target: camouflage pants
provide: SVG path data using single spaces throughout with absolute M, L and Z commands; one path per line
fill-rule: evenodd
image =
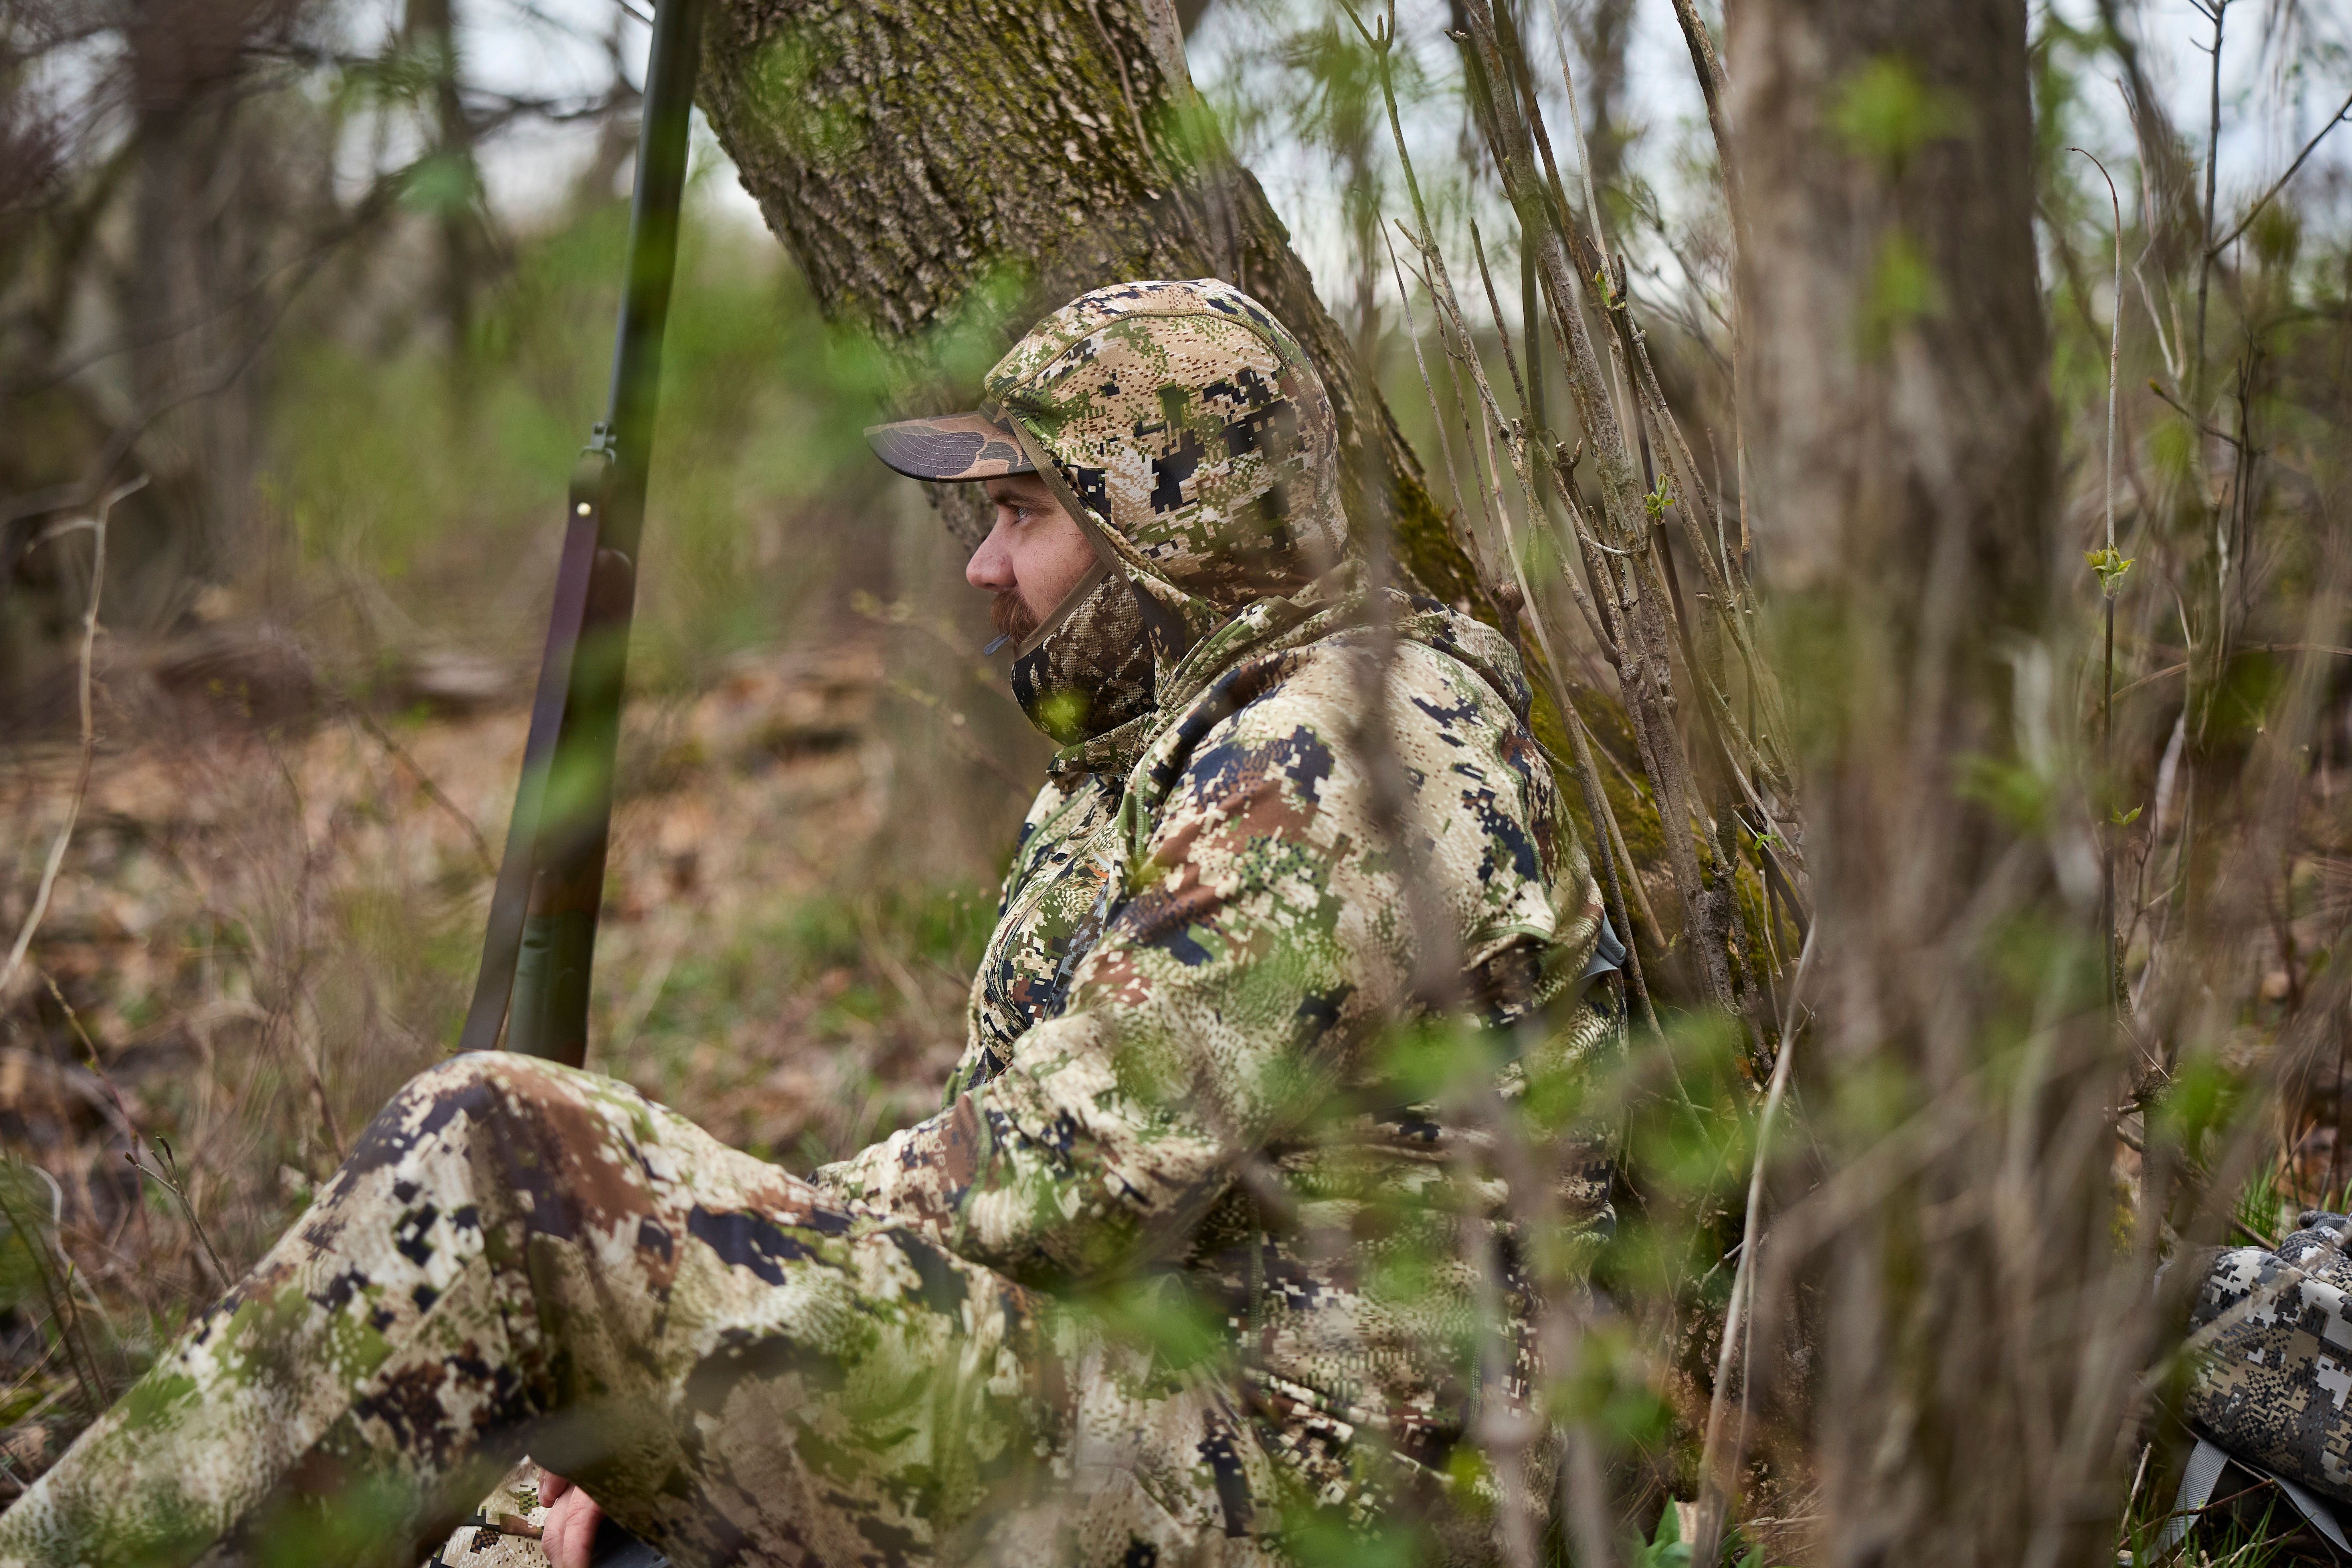
M 525 1058 L 463 1056 L 417 1077 L 377 1116 L 309 1214 L 0 1520 L 0 1565 L 194 1563 L 219 1543 L 256 1563 L 415 1564 L 521 1454 L 583 1482 L 614 1517 L 683 1564 L 950 1562 L 1244 1563 L 1274 1560 L 1240 1499 L 1271 1497 L 1266 1453 L 1222 1379 L 1150 1378 L 1147 1358 L 1086 1333 L 1049 1301 L 882 1220 L 851 1216 L 812 1186 L 735 1150 L 613 1081 Z

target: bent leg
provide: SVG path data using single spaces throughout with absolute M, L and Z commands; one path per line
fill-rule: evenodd
M 612 1081 L 520 1057 L 471 1055 L 421 1074 L 384 1108 L 308 1215 L 5 1515 L 0 1515 L 0 1564 L 184 1564 L 222 1539 L 239 1539 L 260 1558 L 412 1563 L 522 1451 L 585 1483 L 615 1518 L 687 1563 L 918 1560 L 1057 1444 L 1061 1401 L 1040 1396 L 1046 1351 L 1027 1294 L 895 1225 L 850 1216 L 809 1185 L 734 1150 Z

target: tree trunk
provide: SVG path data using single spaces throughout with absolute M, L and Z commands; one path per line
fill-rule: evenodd
M 1585 120 L 1586 145 L 1592 158 L 1592 180 L 1597 190 L 1608 191 L 1619 178 L 1629 139 L 1629 127 L 1619 111 L 1626 80 L 1626 57 L 1632 34 L 1633 0 L 1584 0 L 1569 13 L 1568 23 L 1582 70 L 1579 87 Z M 1613 221 L 1596 214 L 1594 222 L 1609 221 L 1613 231 Z
M 969 0 L 891 7 L 863 0 L 723 0 L 707 25 L 702 104 L 770 225 L 798 258 L 825 314 L 866 327 L 897 354 L 910 402 L 941 403 L 971 398 L 981 371 L 1043 313 L 1094 286 L 1141 277 L 1221 277 L 1261 300 L 1296 332 L 1322 373 L 1339 416 L 1348 511 L 1361 528 L 1365 495 L 1388 497 L 1402 561 L 1437 596 L 1487 610 L 1485 588 L 1429 495 L 1418 463 L 1319 298 L 1255 180 L 1234 160 L 1188 77 L 1176 14 L 1166 0 Z M 982 515 L 957 486 L 941 503 L 958 537 L 976 543 Z
M 459 94 L 461 76 L 453 0 L 406 0 L 404 26 L 405 47 L 427 73 L 432 85 L 432 114 L 441 167 L 432 195 L 440 253 L 439 272 L 434 291 L 450 337 L 450 361 L 463 391 L 467 352 L 472 331 L 474 293 L 484 260 L 475 241 L 479 180 L 472 130 Z
M 135 437 L 136 462 L 152 483 L 110 527 L 154 518 L 177 535 L 163 553 L 127 529 L 109 553 L 123 566 L 106 594 L 117 626 L 171 624 L 205 587 L 257 576 L 251 513 L 264 371 L 258 360 L 275 315 L 264 283 L 276 274 L 269 236 L 287 231 L 286 127 L 251 87 L 263 50 L 288 38 L 295 12 L 280 0 L 141 0 L 123 25 L 132 135 L 128 256 L 115 283 L 131 406 L 108 412 Z M 130 470 L 119 467 L 101 482 L 116 482 Z
M 162 622 L 173 620 L 200 586 L 231 581 L 247 563 L 247 505 L 254 458 L 255 385 L 244 375 L 227 379 L 240 357 L 247 312 L 237 307 L 256 236 L 241 224 L 251 167 L 239 156 L 241 103 L 229 77 L 243 14 L 215 12 L 189 0 L 144 6 L 131 31 L 137 142 L 129 262 L 120 277 L 119 296 L 135 418 L 151 417 L 136 450 L 153 485 L 140 511 L 169 518 L 178 537 L 161 574 L 178 582 L 163 590 Z M 152 588 L 142 582 L 133 595 L 116 599 L 119 618 Z M 139 561 L 146 551 L 124 549 L 118 559 Z
M 1798 1070 L 1832 1164 L 1905 1148 L 1861 1187 L 1834 1234 L 1796 1227 L 1788 1247 L 1826 1259 L 1817 1429 L 1830 1563 L 2010 1564 L 2101 1561 L 2112 1552 L 2122 1389 L 2135 1365 L 2089 1311 L 2108 1259 L 2102 1060 L 2114 1063 L 2095 974 L 2096 854 L 2083 799 L 2059 783 L 2077 653 L 2060 609 L 2074 571 L 2055 518 L 2047 339 L 2037 279 L 2025 0 L 1734 0 L 1728 8 L 1730 118 L 1748 232 L 1739 259 L 1745 414 L 1759 555 L 1796 718 L 1818 916 L 1807 1001 L 1821 1010 Z

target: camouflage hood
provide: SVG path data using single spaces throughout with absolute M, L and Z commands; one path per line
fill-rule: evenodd
M 1299 595 L 1342 561 L 1348 531 L 1338 492 L 1336 423 L 1323 385 L 1295 338 L 1261 305 L 1221 280 L 1131 282 L 1090 291 L 1045 318 L 986 377 L 989 411 L 1012 426 L 1037 468 L 1089 532 L 1110 570 L 1076 591 L 1019 656 L 1013 674 L 1014 693 L 1037 726 L 1065 746 L 1096 739 L 1150 713 L 1160 681 L 1197 645 L 1255 602 Z

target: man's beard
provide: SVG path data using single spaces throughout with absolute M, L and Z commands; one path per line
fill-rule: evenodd
M 1029 610 L 1017 591 L 1004 591 L 994 595 L 991 610 L 991 622 L 995 632 L 1011 641 L 1016 647 L 1034 633 L 1041 620 Z

